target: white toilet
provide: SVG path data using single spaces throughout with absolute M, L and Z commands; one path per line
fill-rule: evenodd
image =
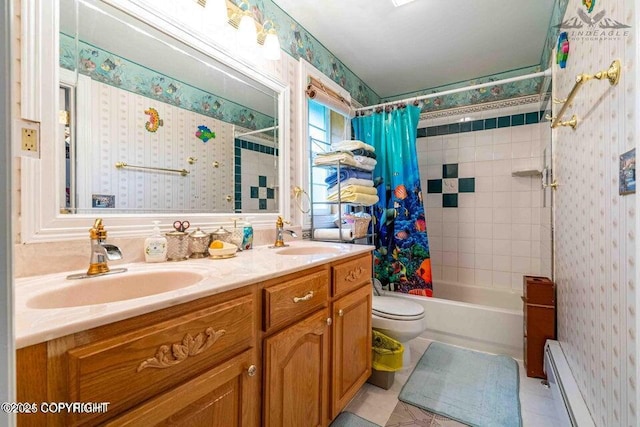
M 408 368 L 411 361 L 410 350 L 407 343 L 421 334 L 425 330 L 424 319 L 424 309 L 422 305 L 404 298 L 389 296 L 376 296 L 374 293 L 372 301 L 372 328 L 402 343 L 405 350 L 403 354 L 403 367 Z

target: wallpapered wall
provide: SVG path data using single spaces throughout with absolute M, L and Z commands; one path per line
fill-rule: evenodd
M 233 195 L 234 151 L 233 125 L 171 105 L 163 103 L 99 82 L 91 81 L 91 123 L 92 135 L 90 144 L 81 144 L 79 155 L 91 162 L 88 176 L 90 184 L 80 196 L 81 206 L 91 207 L 91 195 L 115 195 L 115 209 L 129 209 L 136 214 L 158 210 L 184 211 L 233 212 L 234 203 L 226 200 L 226 195 Z M 115 162 L 124 162 L 129 164 L 163 168 L 186 169 L 191 172 L 186 177 L 176 173 L 160 173 L 128 169 L 115 169 Z M 156 109 L 163 124 L 154 132 L 147 131 L 144 126 L 150 117 L 143 112 L 151 107 Z M 201 125 L 206 126 L 217 135 L 205 143 L 195 135 Z M 198 160 L 193 165 L 187 162 L 190 156 Z M 85 180 L 79 179 L 79 185 L 84 186 Z M 218 162 L 219 167 L 214 167 L 212 162 Z
M 554 129 L 554 174 L 559 186 L 555 196 L 555 276 L 558 294 L 558 333 L 563 349 L 596 425 L 607 426 L 637 426 L 640 421 L 638 415 L 638 352 L 637 329 L 638 322 L 636 218 L 637 214 L 637 195 L 619 195 L 619 155 L 638 146 L 636 115 L 638 93 L 635 72 L 637 65 L 637 14 L 633 0 L 614 0 L 596 3 L 591 15 L 605 14 L 598 24 L 590 27 L 579 18 L 578 10 L 586 11 L 580 0 L 570 0 L 563 22 L 583 25 L 581 29 L 567 28 L 570 50 L 566 69 L 554 68 L 554 97 L 565 98 L 574 84 L 576 74 L 591 73 L 607 68 L 616 57 L 622 61 L 623 74 L 618 85 L 612 88 L 607 81 L 589 81 L 581 89 L 567 115 L 576 114 L 580 120 L 575 132 L 566 126 Z M 614 21 L 633 27 L 624 29 L 601 28 Z

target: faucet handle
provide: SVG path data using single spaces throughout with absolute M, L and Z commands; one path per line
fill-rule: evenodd
M 102 240 L 106 239 L 107 235 L 107 233 L 102 223 L 102 219 L 101 218 L 97 218 L 94 223 L 93 227 L 89 230 L 90 235 L 90 239 L 98 239 Z
M 285 220 L 280 216 L 278 216 L 276 222 L 276 227 L 283 227 L 285 223 L 290 225 L 292 223 L 289 221 Z

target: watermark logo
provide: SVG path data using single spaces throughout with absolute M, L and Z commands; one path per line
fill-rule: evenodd
M 567 19 L 554 27 L 567 31 L 570 40 L 591 40 L 595 41 L 608 40 L 617 40 L 629 36 L 631 26 L 626 24 L 607 14 L 606 10 L 597 11 L 592 15 L 591 13 L 594 9 L 596 5 L 596 0 L 582 0 L 583 8 L 577 9 L 576 14 Z

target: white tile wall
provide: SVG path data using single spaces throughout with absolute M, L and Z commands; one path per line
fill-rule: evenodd
M 475 177 L 475 193 L 458 193 L 458 208 L 442 208 L 442 194 L 426 194 L 427 231 L 431 242 L 433 279 L 452 281 L 471 286 L 493 287 L 518 292 L 522 292 L 522 275 L 542 275 L 542 265 L 551 265 L 550 250 L 543 253 L 550 259 L 542 260 L 540 222 L 542 193 L 540 177 L 512 177 L 512 171 L 530 169 L 542 164 L 541 154 L 542 138 L 550 139 L 549 125 L 543 123 L 447 135 L 418 138 L 417 145 L 423 191 L 427 191 L 427 180 L 442 178 L 442 164 L 458 163 L 459 177 Z M 516 108 L 497 109 L 484 112 L 474 119 L 497 117 L 540 110 L 537 103 Z M 454 123 L 462 117 L 454 116 L 420 123 L 418 128 Z M 448 189 L 446 179 L 443 185 L 443 193 L 454 191 Z

